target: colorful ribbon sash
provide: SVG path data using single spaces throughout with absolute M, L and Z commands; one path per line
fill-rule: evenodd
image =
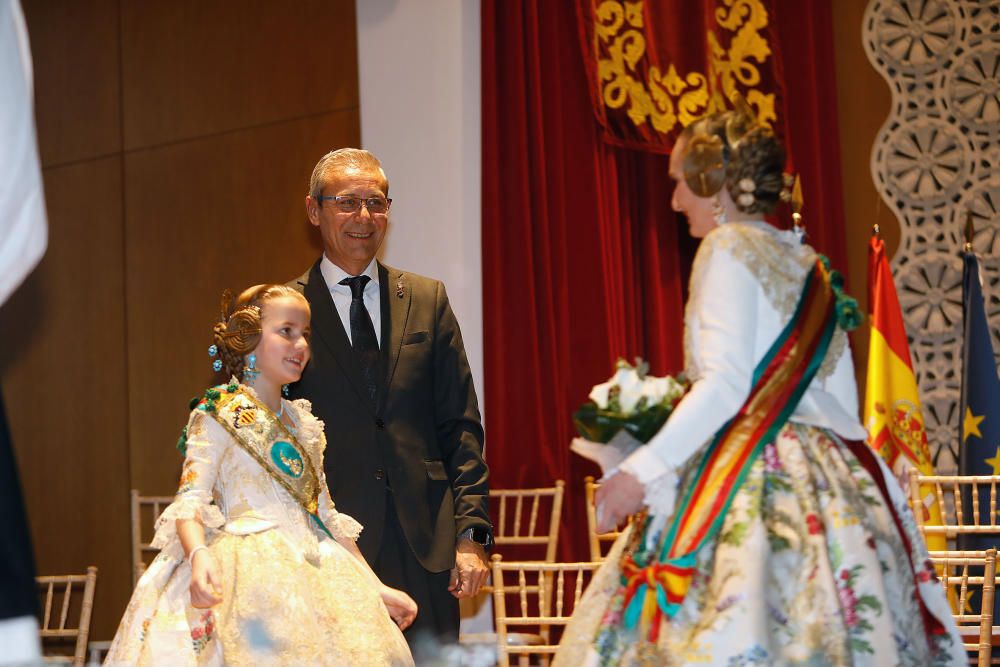
M 755 369 L 750 394 L 738 413 L 719 430 L 708 447 L 681 500 L 652 562 L 638 563 L 634 554 L 623 555 L 622 570 L 625 588 L 625 626 L 630 629 L 641 623 L 642 632 L 652 643 L 657 640 L 661 619 L 675 616 L 689 589 L 699 550 L 717 534 L 736 493 L 765 444 L 772 441 L 793 412 L 823 361 L 839 319 L 850 328 L 853 300 L 841 293 L 841 276 L 829 270 L 827 259 L 820 257 L 807 277 L 793 317 Z
M 257 399 L 238 387 L 233 391 L 228 391 L 231 387 L 222 386 L 215 390 L 220 393 L 214 402 L 214 410 L 207 410 L 232 436 L 241 448 L 263 468 L 268 475 L 285 489 L 327 535 L 332 536 L 318 515 L 318 499 L 320 483 L 316 468 L 305 450 L 275 414 Z

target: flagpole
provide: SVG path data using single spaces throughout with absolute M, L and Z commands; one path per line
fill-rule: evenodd
M 971 208 L 967 209 L 967 213 L 965 229 L 965 243 L 964 250 L 968 253 L 973 251 L 974 226 L 973 219 L 973 212 Z
M 973 251 L 972 243 L 974 232 L 973 214 L 971 208 L 967 210 L 964 233 L 965 241 L 962 254 L 963 266 L 963 332 L 962 341 L 963 345 L 962 358 L 963 367 L 960 388 L 958 424 L 959 459 L 958 464 L 959 474 L 964 475 L 971 474 L 968 469 L 969 464 L 966 454 L 964 426 L 964 418 L 967 405 L 965 374 L 965 366 L 968 362 L 968 354 L 969 338 L 968 327 L 967 298 L 965 284 L 967 279 L 965 274 L 968 270 L 967 258 Z

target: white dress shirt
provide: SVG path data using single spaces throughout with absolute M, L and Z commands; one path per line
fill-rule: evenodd
M 797 236 L 762 222 L 725 224 L 709 233 L 700 245 L 692 270 L 688 304 L 685 315 L 685 353 L 692 386 L 661 430 L 647 443 L 623 462 L 621 468 L 631 474 L 652 492 L 651 483 L 665 475 L 671 478 L 740 408 L 750 394 L 753 371 L 790 320 L 806 276 L 816 258 L 815 250 L 798 242 Z M 851 356 L 844 332 L 838 330 L 824 363 L 791 416 L 790 421 L 829 429 L 846 439 L 864 439 L 867 434 L 858 417 L 858 400 Z
M 324 254 L 320 264 L 320 270 L 332 297 L 336 309 L 349 340 L 351 340 L 350 307 L 353 297 L 350 286 L 339 284 L 342 279 L 353 277 L 331 261 Z M 381 347 L 381 300 L 377 260 L 373 259 L 360 275 L 368 275 L 371 279 L 365 286 L 363 297 L 365 306 L 371 318 L 377 341 Z

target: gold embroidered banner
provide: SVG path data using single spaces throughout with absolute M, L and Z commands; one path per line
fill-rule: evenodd
M 578 15 L 594 111 L 610 143 L 656 152 L 668 152 L 680 130 L 699 116 L 727 107 L 734 92 L 740 92 L 754 108 L 760 120 L 774 125 L 779 116 L 783 118 L 783 82 L 772 22 L 771 0 L 579 0 Z M 783 136 L 784 127 L 774 127 Z

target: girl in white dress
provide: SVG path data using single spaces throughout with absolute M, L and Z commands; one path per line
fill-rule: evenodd
M 185 460 L 176 499 L 158 519 L 153 544 L 162 550 L 139 581 L 108 654 L 105 665 L 412 665 L 413 661 L 400 629 L 411 624 L 418 609 L 406 593 L 382 585 L 354 545 L 362 526 L 334 508 L 323 472 L 324 430 L 305 400 L 287 401 L 281 397 L 282 385 L 298 380 L 309 357 L 309 305 L 298 291 L 279 285 L 262 285 L 243 292 L 231 314 L 224 295 L 222 322 L 215 326 L 214 367 L 234 375 L 229 383 L 210 389 L 192 412 L 184 434 Z

